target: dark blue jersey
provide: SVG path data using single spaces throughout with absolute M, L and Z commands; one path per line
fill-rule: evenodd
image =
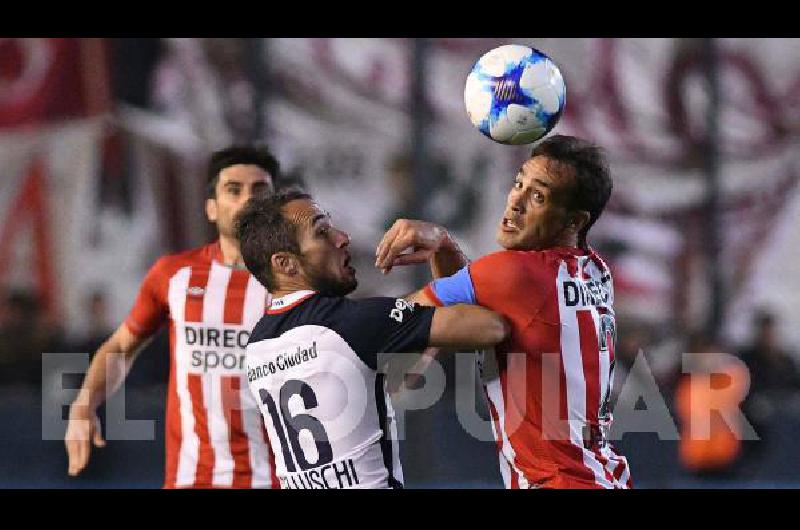
M 379 365 L 386 356 L 378 355 L 423 350 L 428 344 L 434 308 L 411 305 L 403 299 L 385 298 L 350 299 L 343 297 L 326 297 L 310 291 L 299 291 L 273 301 L 270 310 L 259 322 L 251 334 L 246 357 L 249 384 L 262 412 L 276 459 L 276 472 L 282 488 L 367 488 L 402 487 L 402 473 L 397 446 L 393 411 L 384 387 L 384 378 Z

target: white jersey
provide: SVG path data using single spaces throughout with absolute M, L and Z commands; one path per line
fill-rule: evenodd
M 353 300 L 343 297 L 326 297 L 311 291 L 297 291 L 272 302 L 271 308 L 254 329 L 247 347 L 246 360 L 249 385 L 263 415 L 275 456 L 276 474 L 283 489 L 401 488 L 403 484 L 392 405 L 384 387 L 384 374 L 380 373 L 378 353 L 418 351 L 427 347 L 434 308 L 411 306 L 403 299 L 379 298 Z

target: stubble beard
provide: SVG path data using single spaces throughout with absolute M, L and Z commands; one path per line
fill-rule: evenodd
M 335 278 L 326 271 L 319 270 L 315 267 L 307 262 L 302 264 L 307 273 L 311 285 L 311 289 L 324 296 L 345 296 L 353 292 L 357 287 L 358 283 L 356 277 L 345 279 Z

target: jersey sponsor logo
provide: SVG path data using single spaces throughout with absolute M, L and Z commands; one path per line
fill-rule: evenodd
M 196 286 L 192 286 L 187 288 L 187 296 L 196 297 L 202 297 L 205 293 L 205 289 L 202 287 Z
M 395 307 L 390 312 L 389 317 L 395 320 L 399 323 L 403 322 L 404 315 L 404 311 L 414 312 L 414 306 L 404 299 L 398 298 L 395 302 Z
M 582 306 L 599 306 L 607 304 L 610 298 L 609 290 L 605 287 L 606 279 L 600 281 L 592 280 L 583 281 L 569 280 L 563 282 L 563 292 L 565 303 L 567 307 Z
M 316 340 L 308 348 L 302 349 L 299 345 L 295 352 L 278 354 L 274 361 L 269 361 L 248 370 L 248 381 L 252 382 L 267 375 L 274 374 L 279 371 L 283 371 L 298 365 L 317 358 L 318 354 Z
M 190 369 L 196 373 L 223 372 L 231 372 L 244 373 L 246 364 L 245 351 L 250 335 L 249 330 L 232 327 L 214 327 L 198 325 L 184 325 L 182 336 L 185 346 L 190 349 L 191 360 Z
M 186 344 L 190 346 L 200 346 L 224 348 L 235 348 L 244 350 L 248 343 L 250 335 L 249 331 L 245 329 L 221 328 L 185 325 L 184 327 Z
M 192 358 L 191 367 L 202 370 L 203 373 L 220 369 L 240 372 L 244 371 L 245 361 L 245 355 L 231 352 L 219 352 L 212 350 L 193 350 L 191 354 Z
M 342 489 L 355 487 L 361 484 L 353 458 L 329 463 L 321 467 L 279 477 L 281 489 Z

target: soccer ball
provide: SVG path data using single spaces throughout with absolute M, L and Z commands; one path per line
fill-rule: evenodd
M 475 64 L 467 78 L 464 95 L 467 112 L 472 123 L 485 135 L 496 142 L 515 145 L 531 143 L 541 138 L 553 128 L 561 117 L 566 101 L 566 87 L 559 68 L 548 56 L 537 50 L 526 46 L 513 44 L 498 47 L 484 54 Z

